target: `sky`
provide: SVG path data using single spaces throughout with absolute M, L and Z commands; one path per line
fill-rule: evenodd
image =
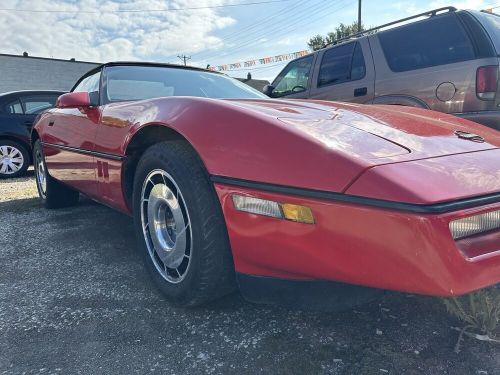
M 98 62 L 131 60 L 181 63 L 178 55 L 189 56 L 188 64 L 201 67 L 222 65 L 289 53 L 307 49 L 307 40 L 318 33 L 324 35 L 341 23 L 350 23 L 357 20 L 358 0 L 0 0 L 0 34 L 2 38 L 0 53 L 21 54 L 25 51 L 31 56 L 48 57 Z M 362 18 L 365 26 L 375 26 L 435 8 L 452 5 L 458 8 L 479 10 L 489 7 L 500 6 L 500 0 L 461 0 L 457 1 L 427 0 L 392 1 L 388 0 L 362 0 Z M 272 80 L 287 63 L 280 62 L 229 71 L 225 72 L 234 77 L 245 77 L 249 71 L 254 78 Z

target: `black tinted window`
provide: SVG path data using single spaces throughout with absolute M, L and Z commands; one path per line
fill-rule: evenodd
M 327 50 L 323 56 L 320 68 L 318 80 L 318 87 L 334 84 L 357 80 L 363 78 L 366 70 L 360 43 L 350 43 Z
M 455 14 L 434 17 L 429 19 L 394 29 L 377 33 L 391 71 L 399 72 L 452 63 L 468 60 L 475 58 L 474 48 Z

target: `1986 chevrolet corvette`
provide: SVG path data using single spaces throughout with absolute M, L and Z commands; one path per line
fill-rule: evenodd
M 71 92 L 60 96 L 55 107 L 40 115 L 32 133 L 38 192 L 47 209 L 76 205 L 80 193 L 134 217 L 135 229 L 145 262 L 156 284 L 172 302 L 185 306 L 197 305 L 228 293 L 238 285 L 244 296 L 253 301 L 269 302 L 288 298 L 289 304 L 314 295 L 324 297 L 337 286 L 376 290 L 384 289 L 443 296 L 459 295 L 500 282 L 500 132 L 445 114 L 415 108 L 294 100 L 274 100 L 225 75 L 200 69 L 148 63 L 107 63 L 82 76 Z

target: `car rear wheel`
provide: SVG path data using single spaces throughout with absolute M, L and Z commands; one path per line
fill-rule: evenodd
M 17 142 L 5 140 L 0 140 L 0 178 L 14 178 L 25 174 L 30 162 L 29 157 L 29 153 L 25 147 Z
M 33 148 L 33 157 L 36 181 L 37 189 L 41 200 L 46 208 L 51 209 L 67 207 L 72 206 L 77 204 L 79 197 L 79 193 L 62 184 L 50 176 L 47 169 L 43 153 L 43 149 L 40 141 L 37 140 Z
M 184 142 L 169 142 L 155 144 L 145 151 L 138 164 L 135 175 L 133 193 L 134 217 L 136 232 L 146 266 L 157 286 L 173 303 L 183 306 L 195 306 L 217 298 L 232 291 L 235 286 L 233 264 L 225 224 L 217 197 L 209 179 L 196 154 Z

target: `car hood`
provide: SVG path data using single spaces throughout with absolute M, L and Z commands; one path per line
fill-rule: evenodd
M 500 144 L 500 133 L 484 126 L 446 114 L 427 110 L 398 106 L 376 105 L 361 105 L 348 103 L 296 100 L 232 100 L 232 104 L 278 119 L 285 125 L 330 148 L 369 160 L 374 164 L 430 158 L 498 148 Z M 458 132 L 475 134 L 481 137 L 478 142 L 457 136 Z

